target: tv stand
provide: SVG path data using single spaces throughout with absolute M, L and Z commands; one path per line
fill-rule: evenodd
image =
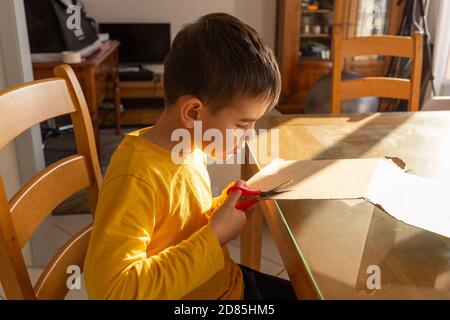
M 141 65 L 123 65 L 119 66 L 119 80 L 122 81 L 153 81 L 154 76 L 154 72 L 146 68 L 145 68 Z
M 144 125 L 142 126 L 153 125 L 157 121 L 163 110 L 163 104 L 161 107 L 157 107 L 149 105 L 145 105 L 144 99 L 164 99 L 163 78 L 163 74 L 155 73 L 153 75 L 153 80 L 141 81 L 119 81 L 120 96 L 125 107 L 125 112 L 121 114 L 121 123 L 124 125 Z M 139 107 L 127 108 L 127 99 L 142 100 Z M 111 116 L 106 116 L 103 121 L 105 125 L 112 123 L 113 119 Z M 108 87 L 108 96 L 112 97 L 112 87 Z
M 92 122 L 98 152 L 100 156 L 100 143 L 98 121 L 99 106 L 105 95 L 106 89 L 110 88 L 111 95 L 114 105 L 114 110 L 113 114 L 117 118 L 112 120 L 112 124 L 116 127 L 117 134 L 121 133 L 120 114 L 120 93 L 118 85 L 118 50 L 120 43 L 115 40 L 111 40 L 102 44 L 101 50 L 85 59 L 80 63 L 70 64 L 76 74 L 86 99 Z M 60 60 L 55 62 L 33 63 L 33 72 L 35 80 L 53 77 L 53 68 L 62 63 Z

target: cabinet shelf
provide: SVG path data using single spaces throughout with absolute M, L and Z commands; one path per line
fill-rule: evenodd
M 300 37 L 303 38 L 331 38 L 331 35 L 329 34 L 301 34 Z
M 317 10 L 304 10 L 303 9 L 302 14 L 331 14 L 332 12 L 332 11 L 325 9 L 321 9 Z

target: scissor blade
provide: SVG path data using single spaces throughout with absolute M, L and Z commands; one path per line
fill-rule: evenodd
M 270 199 L 275 196 L 287 192 L 292 190 L 284 190 L 282 191 L 277 191 L 265 192 L 261 193 L 261 195 L 257 198 L 260 200 L 265 200 Z
M 291 179 L 289 180 L 288 180 L 284 182 L 278 186 L 268 191 L 269 192 L 276 192 L 283 187 L 293 182 L 293 180 Z
M 272 194 L 280 192 L 285 192 L 278 189 L 280 189 L 284 186 L 285 186 L 293 182 L 293 180 L 291 179 L 287 181 L 286 181 L 279 185 L 267 191 L 261 193 L 260 196 L 261 197 L 268 194 Z

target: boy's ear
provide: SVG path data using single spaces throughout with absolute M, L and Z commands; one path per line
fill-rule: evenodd
M 204 107 L 203 106 L 202 102 L 198 99 L 194 97 L 186 97 L 186 98 L 182 100 L 180 111 L 181 120 L 186 128 L 190 129 L 194 127 L 194 122 L 197 121 L 201 120 L 199 114 L 200 109 Z

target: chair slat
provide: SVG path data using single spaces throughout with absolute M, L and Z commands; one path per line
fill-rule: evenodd
M 31 283 L 21 249 L 42 222 L 56 206 L 76 192 L 85 189 L 91 211 L 95 210 L 98 199 L 98 192 L 102 181 L 89 110 L 77 77 L 69 65 L 60 65 L 54 69 L 55 78 L 31 82 L 0 92 L 0 150 L 7 144 L 25 130 L 47 119 L 66 114 L 70 114 L 74 127 L 74 133 L 78 154 L 59 161 L 49 166 L 34 177 L 8 202 L 1 177 L 0 178 L 0 281 L 8 299 L 33 299 L 64 298 L 67 293 L 67 266 L 72 265 L 83 266 L 90 233 L 89 227 L 84 229 L 70 240 L 54 257 L 51 263 L 44 271 L 34 289 Z
M 417 32 L 411 37 L 388 35 L 344 38 L 346 25 L 343 20 L 345 8 L 347 2 L 343 0 L 336 0 L 335 3 L 336 14 L 333 26 L 333 39 L 332 44 L 333 60 L 332 83 L 332 98 L 331 113 L 335 115 L 341 113 L 341 101 L 353 99 L 368 96 L 406 100 L 408 101 L 408 111 L 419 111 L 420 89 L 423 54 L 423 34 Z M 375 56 L 373 55 L 389 57 L 411 58 L 411 79 L 395 79 L 391 81 L 387 78 L 379 78 L 378 80 L 367 78 L 358 80 L 342 81 L 342 70 L 353 67 L 350 58 L 360 56 Z
M 38 300 L 49 300 L 64 299 L 68 292 L 67 279 L 71 275 L 67 273 L 69 266 L 78 266 L 82 272 L 85 258 L 92 229 L 92 225 L 88 225 L 71 238 L 57 253 L 50 263 L 43 271 L 34 288 Z
M 23 247 L 38 227 L 55 207 L 63 201 L 75 193 L 89 186 L 93 181 L 89 172 L 88 165 L 84 156 L 80 155 L 75 155 L 61 160 L 51 165 L 42 171 L 32 179 L 13 197 L 9 203 L 13 221 L 16 231 L 16 235 L 21 248 Z
M 0 122 L 0 150 L 21 133 L 35 125 L 48 119 L 65 114 L 71 113 L 75 111 L 75 107 L 68 91 L 66 81 L 60 78 L 52 78 L 26 83 L 22 85 L 13 87 L 0 92 L 0 109 L 1 113 Z
M 407 79 L 375 77 L 368 77 L 366 78 L 343 81 L 341 84 L 341 100 L 349 100 L 364 97 L 369 97 L 373 96 L 387 98 L 409 100 L 411 91 L 411 81 Z
M 78 153 L 83 154 L 86 158 L 90 168 L 92 169 L 92 174 L 95 180 L 90 187 L 86 189 L 87 195 L 88 203 L 93 215 L 97 204 L 99 188 L 102 182 L 102 177 L 96 146 L 92 123 L 85 97 L 84 97 L 82 89 L 74 73 L 68 65 L 59 65 L 54 70 L 55 76 L 65 79 L 71 96 L 77 110 L 78 111 L 71 114 L 72 123 L 74 127 L 74 134 Z
M 343 58 L 361 56 L 381 55 L 382 56 L 400 57 L 413 58 L 415 53 L 414 40 L 412 37 L 396 36 L 388 36 L 379 36 L 357 37 L 342 40 L 341 45 L 341 57 Z

